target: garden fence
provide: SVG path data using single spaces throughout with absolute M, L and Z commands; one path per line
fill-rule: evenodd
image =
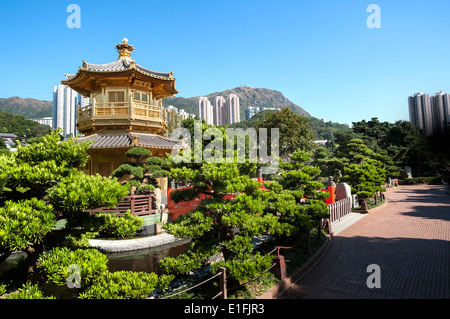
M 343 199 L 331 204 L 327 205 L 328 209 L 329 209 L 330 219 L 331 224 L 332 224 L 339 221 L 344 217 L 350 213 L 352 208 L 351 197 L 346 197 L 348 198 Z

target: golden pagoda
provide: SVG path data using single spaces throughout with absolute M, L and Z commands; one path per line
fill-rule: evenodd
M 150 70 L 139 65 L 130 57 L 134 48 L 125 37 L 116 47 L 119 54 L 117 61 L 105 64 L 93 64 L 83 61 L 76 74 L 66 75 L 66 80 L 60 81 L 82 95 L 90 98 L 90 105 L 78 105 L 77 114 L 77 128 L 82 136 L 78 141 L 93 141 L 89 149 L 90 159 L 85 169 L 87 173 L 108 176 L 118 167 L 127 160 L 125 155 L 126 151 L 133 147 L 144 147 L 150 150 L 154 155 L 159 156 L 169 153 L 181 141 L 162 136 L 167 132 L 166 113 L 161 100 L 166 97 L 177 94 L 173 73 L 163 73 Z

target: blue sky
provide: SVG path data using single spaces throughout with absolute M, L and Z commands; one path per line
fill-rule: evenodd
M 92 63 L 107 63 L 117 60 L 116 44 L 125 36 L 136 49 L 132 56 L 138 64 L 156 71 L 174 72 L 180 97 L 198 96 L 233 88 L 242 85 L 277 90 L 316 117 L 342 123 L 378 118 L 382 121 L 408 120 L 407 96 L 417 92 L 435 93 L 439 91 L 450 92 L 450 18 L 450 1 L 355 0 L 279 1 L 254 0 L 228 1 L 207 0 L 87 1 L 70 0 L 40 1 L 2 1 L 0 3 L 0 28 L 2 37 L 0 83 L 0 97 L 20 96 L 46 100 L 52 100 L 52 86 L 58 84 L 66 73 L 75 73 L 83 60 Z M 370 14 L 365 9 L 372 3 L 377 4 L 381 11 L 381 28 L 368 29 L 366 21 Z M 71 3 L 79 5 L 81 12 L 81 28 L 68 28 L 66 22 L 70 14 L 66 10 Z

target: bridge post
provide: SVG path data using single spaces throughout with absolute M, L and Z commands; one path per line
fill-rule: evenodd
M 277 253 L 277 254 L 275 257 L 275 261 L 274 259 L 275 264 L 271 271 L 276 277 L 282 280 L 287 276 L 287 273 L 285 260 L 284 256 L 279 254 L 279 247 Z

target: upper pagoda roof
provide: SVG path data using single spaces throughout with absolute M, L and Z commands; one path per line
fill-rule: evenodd
M 105 64 L 95 64 L 82 61 L 82 65 L 75 74 L 65 74 L 66 79 L 61 81 L 64 84 L 84 95 L 88 93 L 85 85 L 79 85 L 82 83 L 98 80 L 102 76 L 128 76 L 138 77 L 142 80 L 147 80 L 152 82 L 169 84 L 164 86 L 167 96 L 178 93 L 179 91 L 175 89 L 175 78 L 172 71 L 167 73 L 154 71 L 137 64 L 131 57 L 131 53 L 134 49 L 134 47 L 128 44 L 128 40 L 124 38 L 122 43 L 115 45 L 120 55 L 117 61 Z
M 176 79 L 173 76 L 173 72 L 166 73 L 153 71 L 143 67 L 137 64 L 133 61 L 131 62 L 124 60 L 118 60 L 110 63 L 104 64 L 94 64 L 83 61 L 83 66 L 79 68 L 78 72 L 75 74 L 66 74 L 66 80 L 63 80 L 62 83 L 66 84 L 80 76 L 83 71 L 89 72 L 106 73 L 111 73 L 127 71 L 134 70 L 144 75 L 158 79 L 171 81 Z

